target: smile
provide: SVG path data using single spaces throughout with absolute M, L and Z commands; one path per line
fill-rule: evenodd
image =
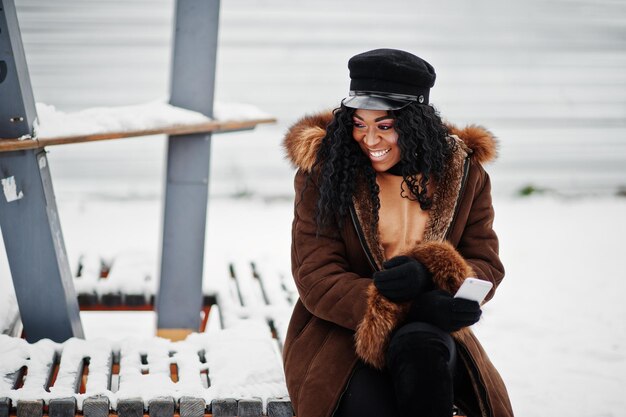
M 382 150 L 378 150 L 374 151 L 375 150 L 370 150 L 368 151 L 371 156 L 377 158 L 379 158 L 385 155 L 391 151 L 391 148 L 387 148 L 389 149 Z

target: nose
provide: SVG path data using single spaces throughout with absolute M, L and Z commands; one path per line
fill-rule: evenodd
M 380 140 L 380 139 L 377 135 L 375 130 L 373 129 L 368 129 L 363 140 L 366 145 L 370 147 L 371 147 L 377 144 Z

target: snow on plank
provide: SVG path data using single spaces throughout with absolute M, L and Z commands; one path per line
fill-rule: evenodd
M 24 349 L 18 348 L 19 344 L 14 344 L 10 342 L 11 338 L 3 334 L 0 338 L 0 417 L 8 417 L 11 409 L 11 400 L 8 396 L 8 391 L 18 388 L 26 370 L 27 353 Z
M 141 340 L 127 339 L 121 343 L 120 360 L 119 385 L 117 396 L 119 401 L 125 400 L 123 405 L 136 409 L 135 400 L 140 397 L 143 401 L 143 408 L 148 410 L 150 401 L 155 399 L 172 397 L 175 387 L 170 375 L 170 356 L 171 344 L 168 340 L 155 338 L 148 340 Z
M 50 400 L 50 394 L 47 390 L 52 377 L 54 365 L 57 358 L 57 351 L 59 345 L 49 340 L 42 340 L 34 344 L 30 344 L 23 339 L 10 337 L 6 335 L 0 335 L 0 377 L 0 395 L 3 405 L 2 409 L 10 403 L 3 398 L 9 399 L 11 404 L 16 408 L 18 416 L 35 416 L 42 415 L 44 402 Z M 26 369 L 22 387 L 15 386 L 18 382 L 15 373 L 20 371 L 24 366 Z
M 150 302 L 150 297 L 156 293 L 156 272 L 157 266 L 154 257 L 145 252 L 138 251 L 122 252 L 114 258 L 108 277 L 102 281 L 102 287 L 99 291 L 104 291 L 104 288 L 109 288 L 109 293 L 118 293 L 122 295 L 122 300 L 123 304 L 131 306 L 144 305 Z
M 223 330 L 216 335 L 200 334 L 192 334 L 186 340 L 205 350 L 211 386 L 203 393 L 208 404 L 214 400 L 228 398 L 251 399 L 260 398 L 263 402 L 264 413 L 270 399 L 288 397 L 286 387 L 281 357 L 275 343 L 263 321 L 247 320 L 240 320 L 237 324 Z
M 275 123 L 276 120 L 253 106 L 242 104 L 226 104 L 216 103 L 214 113 L 217 119 L 211 119 L 199 113 L 169 105 L 161 102 L 153 102 L 133 106 L 105 107 L 88 109 L 72 113 L 65 113 L 43 103 L 37 103 L 38 124 L 34 138 L 0 138 L 0 152 L 39 148 L 45 146 L 163 134 L 172 135 L 182 135 L 212 132 L 216 133 L 251 129 L 261 123 Z
M 76 260 L 69 263 L 75 269 L 73 273 L 74 279 L 74 285 L 80 306 L 91 306 L 99 303 L 98 289 L 98 283 L 101 278 L 104 261 L 102 258 L 90 253 L 83 253 Z
M 265 305 L 262 292 L 259 287 L 258 281 L 253 278 L 252 268 L 249 262 L 236 260 L 231 265 L 233 276 L 237 283 L 237 287 L 240 293 L 241 298 L 243 302 L 243 306 L 252 309 L 258 309 L 260 306 Z
M 71 415 L 75 414 L 76 408 L 76 401 L 75 394 L 79 391 L 85 366 L 85 362 L 88 354 L 85 348 L 86 341 L 78 339 L 70 339 L 67 343 L 63 344 L 63 352 L 61 356 L 58 372 L 53 386 L 50 387 L 49 413 L 51 417 Z
M 281 288 L 280 278 L 281 274 L 267 261 L 254 260 L 251 265 L 253 276 L 260 282 L 264 294 L 267 299 L 269 304 L 276 306 L 287 306 L 291 304 L 288 299 L 288 294 L 282 286 Z

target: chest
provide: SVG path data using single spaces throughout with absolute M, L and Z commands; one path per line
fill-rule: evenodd
M 378 229 L 379 239 L 386 259 L 406 253 L 411 248 L 422 241 L 429 218 L 429 212 L 422 210 L 415 198 L 405 198 L 410 195 L 406 185 L 402 185 L 402 177 L 388 174 L 384 174 L 377 177 L 377 182 L 379 186 L 379 197 L 380 203 Z

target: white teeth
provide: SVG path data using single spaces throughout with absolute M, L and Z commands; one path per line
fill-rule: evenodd
M 375 151 L 369 151 L 370 155 L 374 157 L 380 157 L 388 153 L 392 149 L 385 149 L 387 150 Z

